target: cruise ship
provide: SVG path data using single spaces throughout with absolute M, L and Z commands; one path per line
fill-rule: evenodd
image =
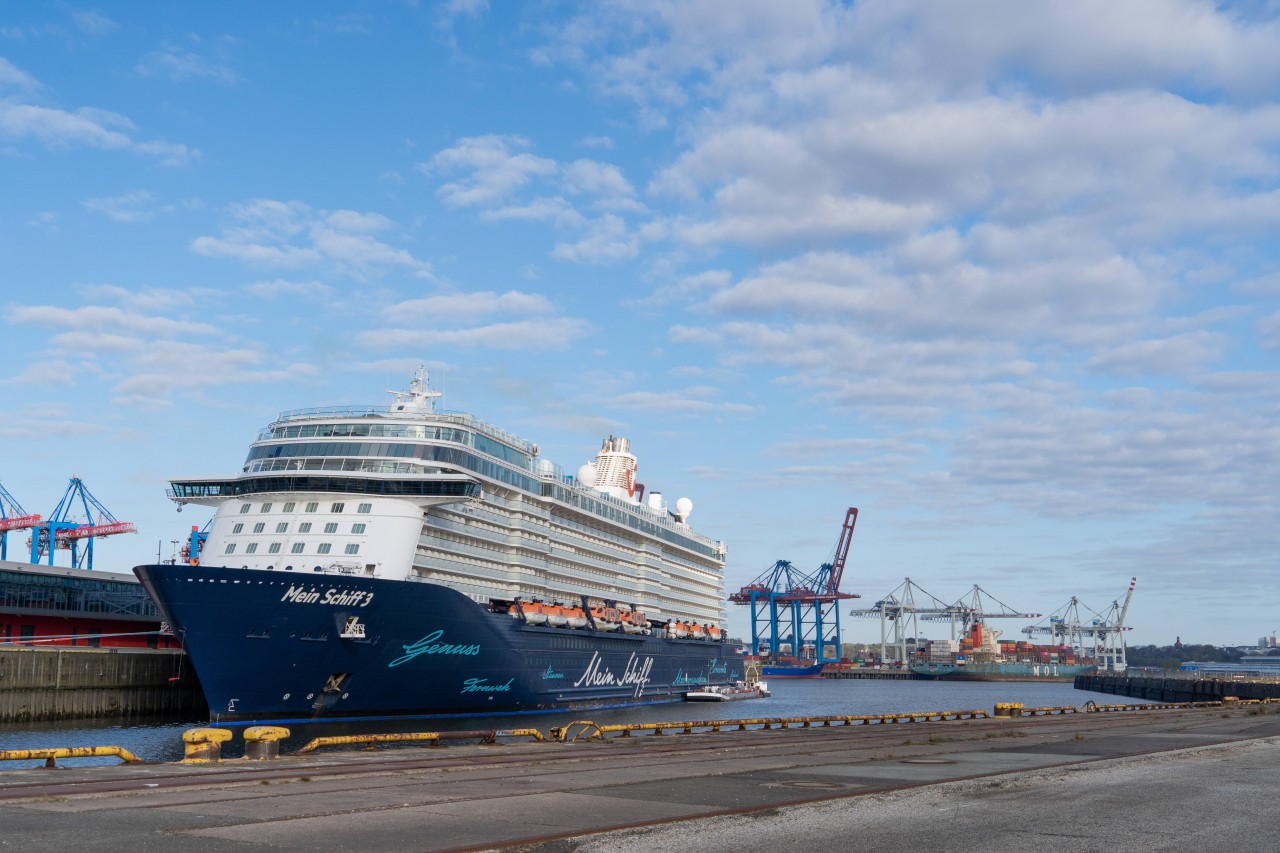
M 627 439 L 609 436 L 593 459 L 568 474 L 530 443 L 467 414 L 440 411 L 425 369 L 418 370 L 407 391 L 392 391 L 389 404 L 286 411 L 258 434 L 238 475 L 227 478 L 173 480 L 169 497 L 180 505 L 210 506 L 216 511 L 204 531 L 194 531 L 182 562 L 134 569 L 191 658 L 215 721 L 298 721 L 401 716 L 504 714 L 675 701 L 691 690 L 743 678 L 742 656 L 725 638 L 725 543 L 696 533 L 688 524 L 693 503 L 684 497 L 671 504 L 636 481 L 637 461 Z

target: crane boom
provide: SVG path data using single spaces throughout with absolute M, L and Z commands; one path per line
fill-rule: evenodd
M 858 508 L 850 507 L 847 512 L 846 518 L 837 545 L 835 555 L 832 562 L 826 593 L 835 595 L 839 592 L 842 575 L 858 515 Z
M 1116 623 L 1116 628 L 1123 628 L 1136 583 L 1136 577 L 1132 577 L 1130 585 L 1123 605 Z

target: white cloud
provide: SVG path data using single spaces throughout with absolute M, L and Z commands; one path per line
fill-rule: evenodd
M 192 240 L 191 249 L 198 254 L 213 257 L 229 257 L 254 265 L 291 268 L 320 267 L 360 278 L 367 278 L 394 270 L 404 270 L 424 279 L 433 277 L 431 264 L 372 236 L 380 232 L 393 230 L 395 224 L 381 215 L 345 210 L 331 212 L 314 209 L 304 203 L 260 199 L 249 203 L 231 206 L 230 212 L 237 225 L 225 228 L 220 237 L 204 236 Z
M 537 176 L 553 175 L 558 171 L 555 162 L 520 150 L 530 147 L 529 141 L 520 137 L 492 135 L 462 139 L 455 147 L 438 152 L 430 161 L 419 166 L 420 172 L 449 174 L 461 170 L 471 172 L 468 178 L 443 184 L 437 192 L 445 203 L 454 207 L 479 206 L 502 202 Z
M 215 63 L 206 57 L 175 46 L 167 46 L 162 49 L 150 52 L 143 56 L 135 67 L 135 73 L 143 77 L 161 77 L 178 82 L 194 79 L 206 79 L 228 85 L 238 82 L 238 76 L 227 66 Z
M 151 192 L 144 190 L 135 190 L 128 193 L 112 197 L 86 199 L 81 204 L 88 210 L 102 214 L 116 222 L 131 223 L 150 221 L 159 209 L 153 204 L 155 197 Z
M 494 350 L 527 350 L 534 351 L 567 349 L 591 331 L 587 321 L 574 318 L 541 318 L 460 329 L 386 329 L 361 332 L 356 335 L 357 344 L 368 348 L 381 350 L 397 348 L 436 349 L 451 347 Z
M 495 314 L 545 314 L 553 312 L 554 306 L 544 295 L 510 291 L 502 294 L 491 292 L 451 293 L 441 294 L 399 302 L 386 307 L 383 312 L 388 318 L 401 320 L 418 317 L 444 323 L 464 322 Z

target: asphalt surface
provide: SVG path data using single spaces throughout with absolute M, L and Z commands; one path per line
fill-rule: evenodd
M 649 851 L 678 846 L 698 851 L 838 851 L 881 847 L 909 851 L 1201 851 L 1207 849 L 1280 850 L 1280 811 L 1271 807 L 1280 770 L 1280 710 L 1275 705 L 843 727 L 646 736 L 574 744 L 515 742 L 289 756 L 270 762 L 227 761 L 217 765 L 134 765 L 64 769 L 0 769 L 0 849 L 31 851 L 330 851 Z

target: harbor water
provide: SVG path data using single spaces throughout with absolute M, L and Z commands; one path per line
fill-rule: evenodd
M 889 680 L 776 679 L 770 682 L 771 698 L 715 703 L 666 703 L 647 706 L 491 717 L 426 718 L 290 724 L 291 737 L 281 745 L 287 755 L 315 737 L 353 734 L 535 728 L 541 731 L 582 720 L 608 724 L 697 720 L 900 713 L 919 711 L 990 710 L 999 702 L 1017 702 L 1029 707 L 1081 706 L 1091 700 L 1101 704 L 1133 703 L 1115 695 L 1076 690 L 1071 683 Z M 189 728 L 210 725 L 206 720 L 166 720 L 115 726 L 107 722 L 51 722 L 0 725 L 0 750 L 56 747 L 121 746 L 148 762 L 178 761 L 183 755 L 182 733 Z M 244 742 L 238 737 L 242 724 L 229 727 L 238 735 L 224 747 L 223 757 L 236 757 Z M 58 763 L 69 766 L 119 763 L 117 758 L 100 759 L 63 759 Z M 0 772 L 7 768 L 39 766 L 42 762 L 11 761 L 0 763 Z

